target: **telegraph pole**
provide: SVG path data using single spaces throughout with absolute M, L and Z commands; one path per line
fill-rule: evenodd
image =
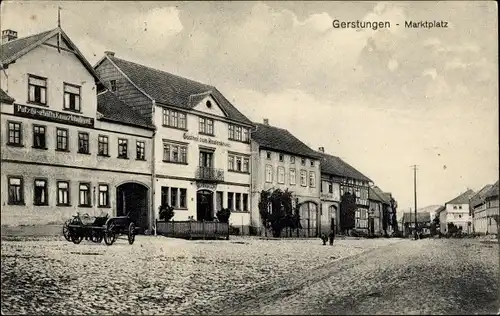
M 414 224 L 415 222 L 414 237 L 416 241 L 417 239 L 417 193 L 416 189 L 417 181 L 416 183 L 417 166 L 415 165 L 412 166 L 414 173 L 414 217 L 415 215 Z

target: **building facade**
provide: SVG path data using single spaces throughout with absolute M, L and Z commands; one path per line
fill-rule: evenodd
M 465 233 L 469 233 L 472 232 L 472 224 L 469 209 L 469 204 L 470 200 L 476 193 L 472 190 L 468 190 L 455 198 L 446 203 L 445 204 L 445 209 L 439 213 L 440 219 L 440 230 L 442 234 L 446 234 L 448 231 L 448 224 L 451 223 L 455 225 Z
M 265 234 L 258 206 L 262 190 L 278 189 L 291 191 L 294 197 L 293 206 L 299 208 L 300 222 L 302 228 L 298 231 L 296 236 L 309 237 L 317 237 L 320 232 L 320 163 L 318 154 L 294 136 L 287 130 L 269 125 L 269 121 L 265 119 L 263 124 L 255 123 L 256 128 L 252 133 L 252 173 L 251 196 L 252 211 L 251 224 L 257 234 Z
M 383 221 L 384 217 L 384 211 L 389 206 L 387 202 L 384 198 L 380 196 L 380 192 L 371 186 L 369 189 L 369 211 L 368 230 L 370 234 L 376 236 L 380 236 L 384 234 L 384 228 L 383 230 L 384 225 Z
M 495 184 L 486 186 L 477 193 L 470 201 L 471 213 L 473 224 L 473 232 L 480 234 L 498 234 L 499 201 L 499 186 L 498 181 Z
M 328 197 L 322 199 L 322 209 L 325 211 L 322 217 L 322 226 L 326 228 L 330 224 L 332 216 L 334 219 L 336 232 L 342 232 L 341 220 L 342 212 L 340 205 L 343 197 L 347 192 L 354 195 L 356 199 L 356 207 L 354 216 L 355 220 L 355 228 L 368 231 L 369 229 L 369 185 L 372 181 L 350 165 L 338 157 L 331 155 L 325 153 L 322 146 L 317 153 L 321 156 L 321 173 L 322 182 L 330 191 L 330 186 L 339 188 L 339 196 L 332 195 L 336 201 Z
M 151 152 L 153 128 L 134 111 L 125 111 L 126 105 L 105 89 L 92 67 L 61 28 L 56 29 L 28 37 L 16 39 L 15 32 L 9 30 L 9 40 L 1 46 L 1 125 L 3 130 L 1 134 L 1 217 L 2 225 L 50 224 L 61 223 L 78 212 L 92 215 L 104 213 L 114 216 L 130 214 L 141 229 L 147 229 L 150 225 Z
M 217 211 L 226 208 L 231 209 L 230 224 L 239 229 L 241 233 L 248 233 L 250 222 L 250 182 L 251 164 L 250 131 L 253 127 L 252 122 L 242 114 L 214 87 L 173 75 L 169 73 L 115 57 L 113 52 L 108 52 L 94 68 L 99 75 L 111 90 L 157 128 L 153 143 L 153 207 L 157 220 L 160 205 L 173 205 L 175 214 L 173 220 L 178 221 L 190 220 L 209 221 L 215 219 Z

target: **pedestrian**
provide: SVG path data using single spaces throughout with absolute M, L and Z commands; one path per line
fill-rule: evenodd
M 326 243 L 328 239 L 328 238 L 325 233 L 322 233 L 320 237 L 323 243 L 323 245 L 326 245 Z
M 334 231 L 335 230 L 331 229 L 329 235 L 329 241 L 330 245 L 333 245 L 334 240 L 335 236 Z

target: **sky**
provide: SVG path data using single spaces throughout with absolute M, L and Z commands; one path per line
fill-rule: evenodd
M 271 125 L 287 129 L 312 148 L 325 147 L 325 151 L 343 159 L 367 176 L 384 191 L 391 192 L 402 210 L 414 206 L 412 165 L 417 164 L 417 207 L 445 203 L 469 188 L 476 190 L 499 179 L 498 100 L 498 54 L 497 3 L 493 1 L 391 2 L 281 2 L 145 2 L 3 1 L 1 11 L 1 29 L 14 29 L 21 37 L 57 27 L 57 7 L 61 6 L 61 26 L 90 62 L 95 64 L 107 50 L 115 52 L 117 57 L 143 64 L 215 86 L 245 115 L 257 123 L 268 117 Z M 377 29 L 334 29 L 332 22 L 336 19 L 342 21 L 389 21 L 392 27 Z M 404 27 L 405 21 L 428 21 L 446 21 L 448 28 L 410 29 Z

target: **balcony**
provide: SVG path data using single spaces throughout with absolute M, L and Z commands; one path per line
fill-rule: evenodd
M 222 169 L 218 169 L 210 167 L 205 167 L 199 166 L 196 172 L 195 176 L 196 180 L 208 182 L 220 182 L 224 181 L 224 172 Z

